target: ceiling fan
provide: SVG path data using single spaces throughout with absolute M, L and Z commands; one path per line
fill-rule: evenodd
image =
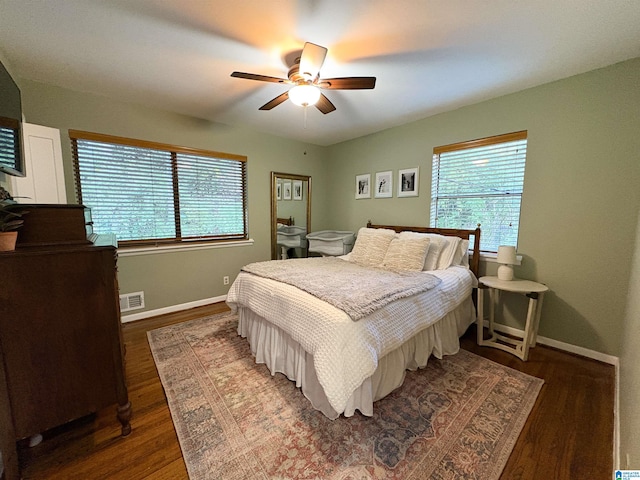
M 294 86 L 286 92 L 276 97 L 265 104 L 258 110 L 270 110 L 289 99 L 295 104 L 303 107 L 314 105 L 324 114 L 330 113 L 336 109 L 332 102 L 319 89 L 348 90 L 371 89 L 375 87 L 376 77 L 355 77 L 333 78 L 326 79 L 320 78 L 320 70 L 324 62 L 327 52 L 327 48 L 307 42 L 304 46 L 300 57 L 295 60 L 288 73 L 288 79 L 234 71 L 230 76 L 234 77 L 267 82 L 287 84 Z

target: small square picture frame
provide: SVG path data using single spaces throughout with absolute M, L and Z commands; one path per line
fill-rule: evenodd
M 398 174 L 397 197 L 407 197 L 418 196 L 419 176 L 419 170 L 418 166 L 413 168 L 398 170 Z
M 293 183 L 293 200 L 298 200 L 298 201 L 302 200 L 303 196 L 303 182 L 300 180 L 294 180 Z
M 282 196 L 283 200 L 291 200 L 292 196 L 292 185 L 290 181 L 286 181 L 282 183 Z
M 391 198 L 393 195 L 393 171 L 385 171 L 383 172 L 377 172 L 375 176 L 374 194 L 375 198 Z
M 355 176 L 355 199 L 360 199 L 371 198 L 371 174 L 361 174 Z

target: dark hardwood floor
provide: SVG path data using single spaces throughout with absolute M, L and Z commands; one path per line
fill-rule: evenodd
M 127 376 L 133 412 L 131 434 L 124 438 L 120 437 L 120 428 L 115 416 L 115 407 L 102 410 L 96 414 L 44 433 L 44 442 L 30 449 L 23 440 L 18 446 L 24 479 L 159 479 L 176 480 L 188 478 L 164 393 L 147 343 L 146 332 L 165 325 L 181 322 L 227 310 L 225 303 L 213 305 L 130 323 L 123 326 L 126 348 Z M 523 362 L 508 353 L 475 345 L 475 327 L 472 326 L 462 339 L 463 348 L 507 366 L 544 379 L 544 386 L 501 477 L 506 480 L 542 479 L 546 480 L 611 479 L 613 470 L 613 449 L 614 367 L 542 346 L 531 350 L 529 362 Z
M 615 381 L 615 368 L 610 365 L 540 345 L 530 350 L 528 362 L 524 362 L 509 353 L 488 347 L 479 347 L 476 343 L 476 329 L 472 325 L 460 342 L 465 349 L 501 364 L 537 377 L 545 381 L 535 405 L 522 431 L 501 477 L 502 480 L 539 479 L 572 480 L 576 479 L 607 480 L 613 477 L 613 448 Z

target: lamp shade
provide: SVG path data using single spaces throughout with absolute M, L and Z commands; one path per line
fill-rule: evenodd
M 497 259 L 497 263 L 509 265 L 513 265 L 517 263 L 516 254 L 516 250 L 515 246 L 499 246 L 498 250 Z
M 320 90 L 316 87 L 312 85 L 305 85 L 298 85 L 290 89 L 288 93 L 289 99 L 295 104 L 299 106 L 311 106 L 316 104 L 319 99 L 321 94 Z

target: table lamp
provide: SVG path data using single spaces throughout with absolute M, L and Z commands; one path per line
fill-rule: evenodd
M 507 281 L 511 281 L 514 276 L 513 269 L 513 265 L 517 263 L 515 246 L 499 246 L 497 257 L 497 261 L 500 265 L 497 272 L 498 279 Z

